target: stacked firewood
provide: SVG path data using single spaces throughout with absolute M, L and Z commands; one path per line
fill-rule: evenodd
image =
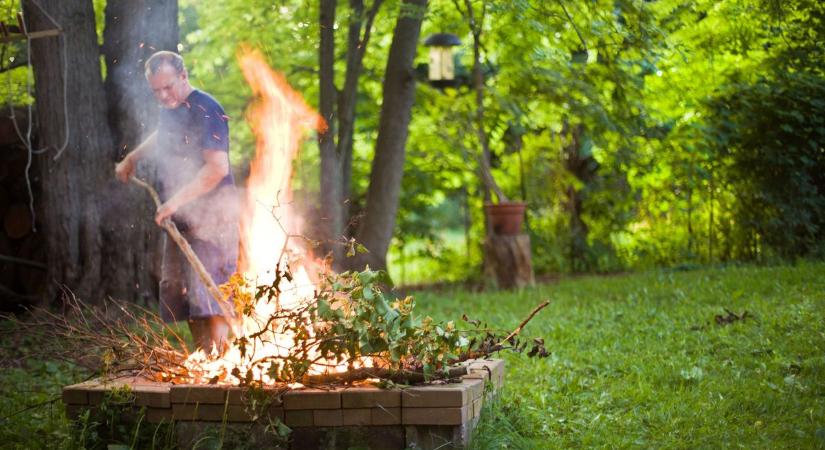
M 0 119 L 0 218 L 2 225 L 0 232 L 0 310 L 10 311 L 32 303 L 42 287 L 45 274 L 45 256 L 41 237 L 34 230 L 33 216 L 29 206 L 29 183 L 33 191 L 36 211 L 38 207 L 39 191 L 37 157 L 32 157 L 28 184 L 26 178 L 26 171 L 29 158 L 28 151 L 15 130 L 13 121 L 9 114 L 4 114 Z M 26 110 L 15 110 L 15 117 L 19 129 L 25 134 L 28 126 Z

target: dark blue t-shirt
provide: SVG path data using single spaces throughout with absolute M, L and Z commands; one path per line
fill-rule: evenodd
M 180 106 L 174 109 L 161 109 L 160 113 L 157 139 L 160 194 L 165 202 L 184 185 L 193 179 L 205 163 L 202 151 L 207 150 L 225 151 L 228 160 L 229 140 L 228 118 L 220 104 L 211 96 L 195 88 Z M 223 186 L 235 184 L 230 170 L 213 191 L 217 191 Z
M 211 96 L 195 88 L 190 94 L 185 102 L 175 109 L 161 109 L 160 113 L 155 157 L 159 184 L 158 188 L 159 194 L 164 202 L 170 198 L 180 189 L 195 178 L 205 164 L 203 150 L 223 151 L 228 161 L 229 140 L 228 119 L 219 103 Z M 221 233 L 228 225 L 237 221 L 238 204 L 234 189 L 234 181 L 231 170 L 214 189 L 180 208 L 172 218 L 182 232 L 190 231 L 207 240 L 213 240 L 214 236 Z

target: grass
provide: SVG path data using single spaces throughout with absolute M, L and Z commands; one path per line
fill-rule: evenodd
M 592 447 L 689 448 L 825 448 L 825 263 L 805 263 L 786 267 L 726 267 L 685 272 L 657 271 L 623 276 L 578 278 L 516 292 L 469 293 L 465 292 L 420 293 L 416 296 L 419 308 L 439 319 L 457 318 L 463 313 L 503 328 L 513 327 L 543 298 L 553 302 L 524 329 L 527 335 L 544 337 L 552 356 L 541 361 L 507 354 L 506 386 L 497 404 L 488 409 L 472 447 L 477 448 L 588 448 Z M 713 316 L 726 314 L 725 309 L 754 316 L 725 326 L 716 325 Z
M 462 291 L 422 292 L 415 294 L 420 312 L 443 320 L 457 319 L 463 313 L 504 329 L 514 328 L 541 299 L 553 302 L 524 329 L 524 335 L 544 338 L 552 357 L 537 360 L 506 353 L 507 374 L 503 391 L 495 403 L 487 405 L 472 446 L 477 449 L 531 448 L 825 448 L 825 262 L 776 267 L 730 266 L 687 271 L 654 271 L 620 276 L 576 278 L 521 291 L 473 293 Z M 26 358 L 26 339 L 3 340 L 1 346 L 4 367 L 0 374 L 0 448 L 66 448 L 74 445 L 59 401 L 26 410 L 30 406 L 58 397 L 62 385 L 78 381 L 82 374 L 63 364 Z M 754 317 L 722 326 L 715 324 L 714 315 L 725 315 L 725 308 Z

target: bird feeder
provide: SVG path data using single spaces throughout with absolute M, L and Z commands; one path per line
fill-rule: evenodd
M 449 33 L 437 33 L 429 36 L 423 43 L 429 48 L 428 80 L 433 86 L 440 87 L 453 86 L 455 83 L 455 67 L 453 47 L 461 45 L 461 41 L 456 35 Z

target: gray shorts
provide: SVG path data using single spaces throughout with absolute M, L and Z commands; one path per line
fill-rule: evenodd
M 184 320 L 200 319 L 224 315 L 217 301 L 212 297 L 196 272 L 177 245 L 170 237 L 165 236 L 164 249 L 161 271 L 161 278 L 159 290 L 160 298 L 160 316 L 166 323 Z M 238 222 L 230 220 L 205 239 L 201 232 L 197 236 L 191 232 L 182 232 L 183 237 L 187 240 L 217 286 L 225 283 L 237 269 L 238 249 Z M 233 310 L 231 299 L 225 307 L 229 312 Z

